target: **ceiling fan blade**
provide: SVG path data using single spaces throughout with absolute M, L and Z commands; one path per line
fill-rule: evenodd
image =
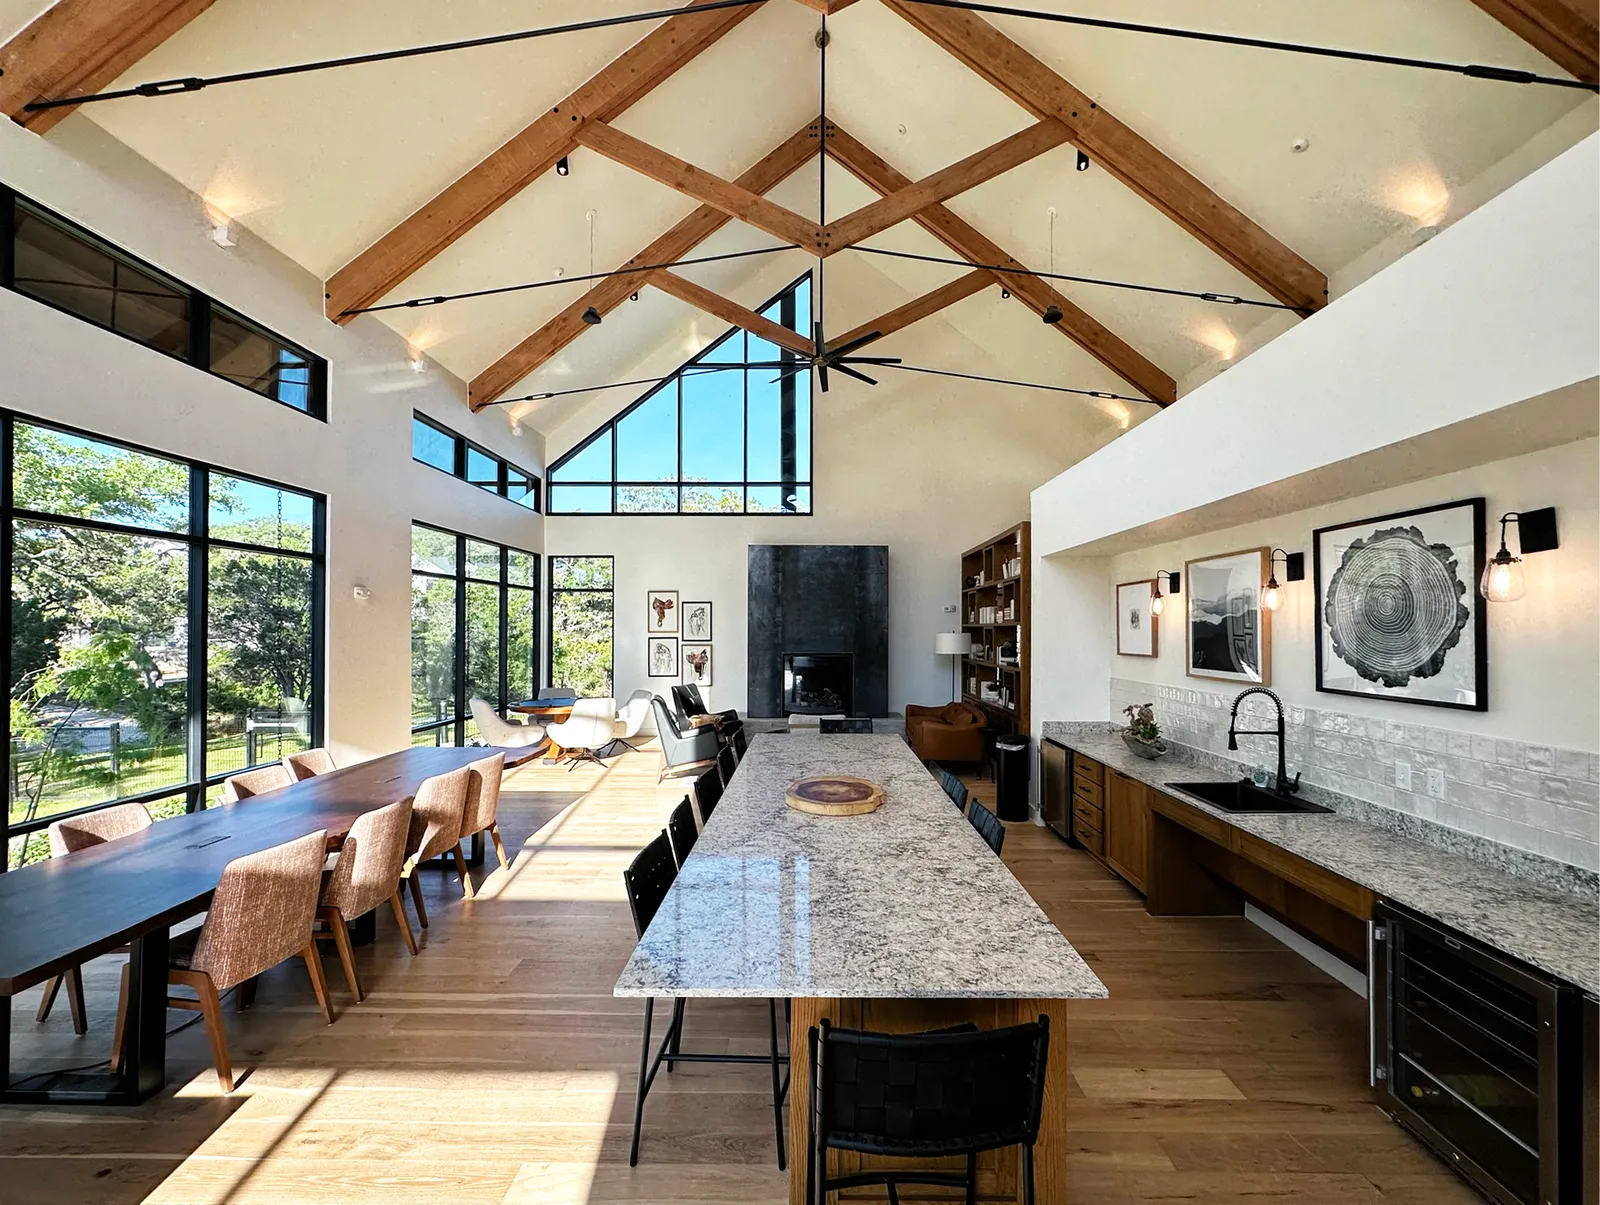
M 870 385 L 876 386 L 878 382 L 864 373 L 859 371 L 844 364 L 836 362 L 833 366 L 836 370 L 846 375 L 864 382 Z
M 818 374 L 822 392 L 826 394 L 829 390 L 828 371 L 829 367 L 825 359 L 817 362 Z
M 882 332 L 874 331 L 852 340 L 841 346 L 830 350 L 828 354 L 835 359 L 848 355 L 854 350 L 883 337 Z
M 1072 394 L 1095 398 L 1153 405 L 1164 409 L 1166 404 L 1146 398 L 1136 397 L 1109 392 L 999 378 L 902 364 L 887 364 L 886 366 L 909 372 L 930 375 Z
M 903 363 L 899 357 L 859 357 L 853 356 L 833 361 L 837 363 L 861 364 L 896 365 Z
M 813 358 L 820 359 L 826 355 L 827 351 L 823 335 L 823 325 L 820 318 L 814 322 L 814 347 Z

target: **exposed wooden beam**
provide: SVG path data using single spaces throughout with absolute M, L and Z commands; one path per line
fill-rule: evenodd
M 212 5 L 213 0 L 58 0 L 0 50 L 0 112 L 26 128 L 42 135 L 76 109 L 64 106 L 27 113 L 23 106 L 34 100 L 89 95 L 102 90 L 120 75 Z
M 650 280 L 650 274 L 640 273 L 606 278 L 596 284 L 535 332 L 474 378 L 469 388 L 472 409 L 481 409 L 559 353 L 590 327 L 583 323 L 580 315 L 591 305 L 604 316 Z M 728 214 L 704 204 L 626 262 L 623 267 L 672 262 L 682 258 L 730 220 Z M 738 178 L 737 183 L 752 192 L 765 193 L 817 155 L 818 124 L 813 121 L 790 137 Z
M 796 353 L 809 356 L 815 350 L 813 341 L 709 289 L 669 271 L 662 271 L 651 275 L 650 285 L 713 316 Z
M 1073 142 L 1096 162 L 1280 301 L 1299 308 L 1318 309 L 1328 301 L 1325 275 L 1054 71 L 977 14 L 957 9 L 917 4 L 912 0 L 881 0 L 885 5 L 1039 119 L 1054 118 L 1066 126 Z
M 691 10 L 710 0 L 691 0 L 683 13 L 670 18 L 340 270 L 326 284 L 326 313 L 337 322 L 348 322 L 344 312 L 373 304 L 542 175 L 577 146 L 575 134 L 586 122 L 612 120 L 755 12 L 758 6 L 720 9 L 698 14 Z
M 815 11 L 828 15 L 836 13 L 854 4 L 857 0 L 798 0 L 798 2 Z
M 947 200 L 1069 141 L 1067 128 L 1056 120 L 1044 120 L 863 207 L 829 225 L 826 237 L 828 253 L 837 252 L 902 222 L 931 205 Z
M 604 123 L 591 121 L 576 132 L 580 144 L 707 205 L 780 239 L 811 249 L 820 247 L 826 234 L 818 224 L 736 183 L 731 182 Z
M 1177 398 L 1174 379 L 1041 278 L 997 272 L 993 277 L 1040 316 L 1053 303 L 1065 315 L 1056 328 L 1114 372 L 1153 400 L 1169 404 Z M 914 219 L 958 255 L 970 262 L 1020 268 L 1026 266 L 940 203 L 922 210 Z M 827 142 L 830 155 L 865 183 L 884 195 L 906 187 L 910 179 L 836 125 L 830 122 Z
M 983 290 L 996 284 L 993 274 L 984 270 L 974 270 L 843 334 L 827 342 L 827 349 L 831 351 L 872 333 L 888 336 Z M 877 354 L 863 349 L 861 354 Z
M 1600 63 L 1597 59 L 1597 47 L 1600 43 L 1600 21 L 1594 0 L 1472 0 L 1477 6 L 1576 78 L 1589 83 L 1600 82 Z

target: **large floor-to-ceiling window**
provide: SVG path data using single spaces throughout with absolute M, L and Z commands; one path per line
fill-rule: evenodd
M 479 736 L 470 714 L 469 700 L 480 696 L 502 715 L 511 703 L 531 698 L 536 692 L 537 612 L 539 557 L 532 553 L 418 523 L 412 528 L 412 702 L 413 744 L 460 744 Z
M 611 697 L 613 693 L 614 627 L 614 588 L 613 559 L 608 556 L 551 556 L 550 561 L 550 643 L 549 682 L 566 687 L 585 697 Z
M 6 456 L 0 484 L 0 569 L 8 583 L 6 674 L 9 683 L 6 864 L 13 867 L 47 854 L 46 826 L 64 814 L 128 800 L 142 801 L 157 817 L 200 807 L 225 775 L 322 741 L 323 501 L 317 495 L 8 414 L 0 417 Z

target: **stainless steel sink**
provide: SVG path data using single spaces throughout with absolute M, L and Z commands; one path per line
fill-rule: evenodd
M 1192 795 L 1221 810 L 1236 813 L 1328 813 L 1331 809 L 1290 796 L 1280 796 L 1274 792 L 1259 788 L 1246 779 L 1226 782 L 1171 782 L 1166 784 L 1169 788 Z

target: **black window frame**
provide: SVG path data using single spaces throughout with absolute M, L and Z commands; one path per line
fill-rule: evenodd
M 546 592 L 546 639 L 545 679 L 547 684 L 556 685 L 554 665 L 555 651 L 555 604 L 557 594 L 578 594 L 583 593 L 606 594 L 612 598 L 612 629 L 610 645 L 611 656 L 607 671 L 611 691 L 615 692 L 615 659 L 616 655 L 615 556 L 608 554 L 550 554 L 545 558 L 548 562 L 546 580 L 548 584 Z M 611 562 L 611 587 L 557 587 L 555 562 L 559 560 L 596 560 L 603 559 Z
M 208 792 L 239 769 L 211 772 L 207 769 L 207 700 L 210 668 L 209 555 L 216 549 L 303 560 L 311 565 L 311 683 L 307 700 L 309 745 L 324 745 L 326 728 L 327 536 L 327 498 L 320 492 L 17 411 L 0 408 L 0 579 L 11 585 L 14 559 L 14 529 L 17 522 L 59 527 L 74 527 L 114 534 L 155 538 L 187 547 L 187 596 L 184 615 L 188 642 L 186 678 L 189 683 L 184 737 L 187 769 L 199 768 L 183 782 L 52 814 L 14 826 L 10 819 L 12 797 L 10 773 L 6 775 L 4 808 L 0 818 L 0 874 L 8 870 L 11 839 L 40 831 L 60 820 L 127 803 L 148 803 L 184 796 L 186 813 L 204 809 Z M 170 531 L 16 507 L 13 466 L 14 432 L 18 423 L 176 463 L 189 471 L 189 516 L 186 530 Z M 303 551 L 213 537 L 210 531 L 210 485 L 216 475 L 306 496 L 312 503 L 311 548 Z M 0 671 L 10 680 L 12 633 L 11 607 L 0 608 Z M 0 731 L 9 757 L 11 737 L 9 706 Z
M 547 470 L 550 494 L 563 487 L 609 487 L 610 507 L 605 510 L 549 510 L 552 516 L 570 517 L 599 516 L 781 517 L 808 518 L 816 514 L 815 459 L 814 437 L 810 441 L 810 471 L 803 481 L 798 474 L 798 381 L 809 380 L 809 373 L 786 374 L 779 383 L 779 443 L 780 471 L 778 480 L 751 479 L 749 470 L 750 372 L 773 370 L 745 370 L 741 375 L 744 390 L 743 471 L 741 481 L 687 480 L 683 474 L 683 381 L 690 370 L 735 337 L 759 338 L 735 326 L 679 365 L 676 370 L 565 452 Z M 625 481 L 619 477 L 619 425 L 638 409 L 654 400 L 666 389 L 676 390 L 677 431 L 676 476 L 670 481 Z M 611 444 L 610 479 L 557 481 L 556 474 L 608 432 Z M 742 490 L 744 505 L 737 511 L 684 510 L 683 493 L 686 488 Z M 808 270 L 756 309 L 761 314 L 777 303 L 780 307 L 780 324 L 803 334 L 795 298 L 802 284 L 809 282 L 814 290 L 814 274 Z M 622 489 L 670 488 L 676 492 L 677 504 L 670 510 L 622 510 L 617 503 Z M 808 492 L 809 503 L 806 509 L 751 510 L 748 503 L 751 489 L 778 489 L 783 500 L 801 488 Z M 776 349 L 781 362 L 799 361 L 787 348 Z M 807 407 L 806 421 L 814 434 L 813 407 Z M 808 327 L 810 314 L 803 316 Z
M 491 495 L 505 499 L 521 509 L 542 515 L 543 500 L 542 479 L 540 475 L 512 462 L 455 431 L 423 412 L 413 410 L 413 461 L 462 481 Z M 452 468 L 447 470 L 415 455 L 414 428 L 419 423 L 452 441 Z M 496 480 L 492 486 L 471 479 L 467 470 L 470 452 L 475 452 L 496 463 Z M 511 498 L 509 477 L 514 472 L 530 482 L 531 505 Z
M 542 554 L 495 540 L 463 533 L 415 518 L 410 526 L 455 539 L 454 571 L 449 575 L 411 568 L 411 575 L 454 582 L 454 654 L 451 717 L 419 724 L 413 719 L 411 734 L 413 747 L 420 735 L 451 730 L 452 742 L 457 747 L 464 745 L 467 725 L 471 720 L 468 702 L 467 586 L 472 585 L 497 585 L 499 590 L 499 676 L 496 712 L 504 718 L 511 703 L 519 701 L 511 696 L 509 668 L 510 598 L 513 591 L 528 593 L 532 656 L 529 664 L 530 686 L 537 693 L 540 638 Z M 497 583 L 468 572 L 467 542 L 496 546 L 499 551 L 499 579 Z M 513 584 L 508 577 L 511 553 L 519 553 L 529 558 L 533 579 L 530 585 Z
M 202 292 L 79 223 L 0 182 L 0 211 L 7 223 L 0 227 L 0 288 L 197 369 L 257 397 L 321 422 L 328 421 L 328 361 L 295 341 L 282 336 L 233 305 Z M 15 282 L 16 254 L 16 214 L 19 207 L 97 251 L 150 276 L 188 298 L 189 313 L 186 345 L 183 354 L 167 351 L 67 307 L 18 288 Z M 211 324 L 213 307 L 224 312 L 229 319 L 301 357 L 309 368 L 305 409 L 261 392 L 211 369 Z

